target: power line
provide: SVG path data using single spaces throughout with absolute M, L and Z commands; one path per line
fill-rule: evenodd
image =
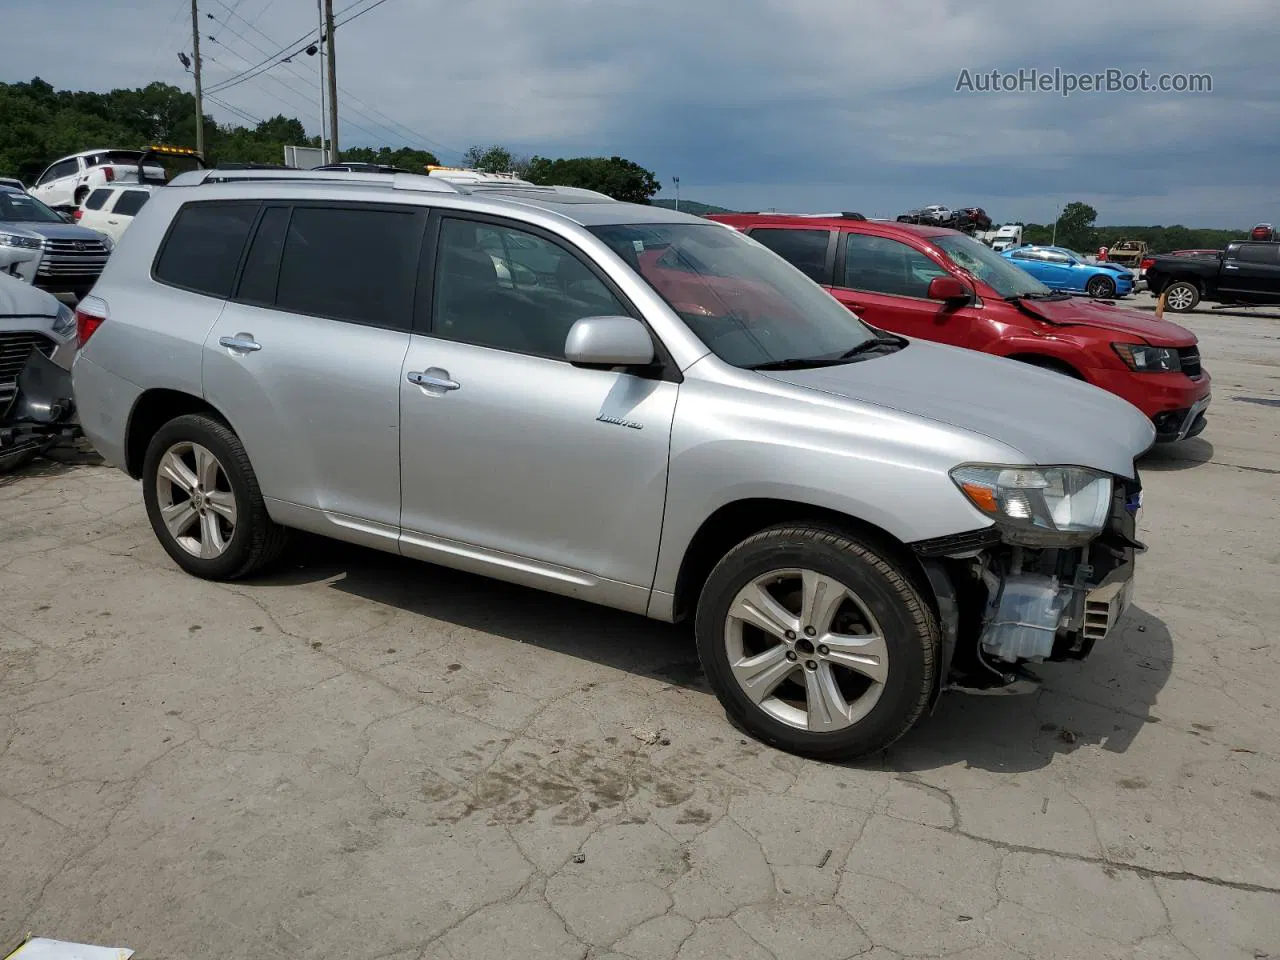
M 392 139 L 403 139 L 410 143 L 416 141 L 433 147 L 446 153 L 462 157 L 464 152 L 435 141 L 392 117 L 340 85 L 339 90 L 346 99 L 353 101 L 364 109 L 354 111 L 369 123 L 391 134 Z M 205 15 L 225 27 L 259 53 L 267 52 L 226 21 L 219 21 L 210 14 Z M 237 18 L 268 43 L 274 45 L 278 42 L 241 15 L 236 14 Z M 311 85 L 314 79 L 297 71 L 288 57 L 277 62 L 289 72 Z M 214 0 L 230 14 L 235 12 L 221 0 Z M 221 81 L 211 89 L 224 90 L 228 81 Z M 339 13 L 345 13 L 364 0 L 358 0 Z M 374 8 L 369 7 L 342 22 L 348 22 L 356 16 Z M 248 63 L 248 58 L 242 58 Z
M 222 82 L 215 88 L 211 88 L 212 92 L 218 92 L 249 78 L 250 73 L 255 76 L 278 63 L 293 57 L 305 50 L 318 35 L 318 30 L 310 30 L 293 42 L 283 47 L 271 56 L 237 75 Z M 335 27 L 349 22 L 388 1 L 386 0 L 376 0 L 372 5 L 356 12 L 345 19 L 335 21 Z M 360 4 L 364 0 L 356 0 L 338 13 L 338 17 Z
M 229 23 L 217 20 L 212 14 L 206 13 L 207 17 L 227 29 L 259 53 L 266 53 L 263 49 Z M 392 140 L 403 138 L 403 134 L 392 127 L 375 119 L 356 109 L 357 114 L 374 126 L 382 129 L 391 135 Z M 304 75 L 294 68 L 292 64 L 280 62 L 292 76 L 304 81 L 313 92 L 316 81 L 315 78 Z M 292 85 L 287 84 L 276 75 L 268 74 L 264 71 L 257 76 L 266 76 L 303 97 L 305 103 L 307 97 L 311 97 L 311 92 L 304 93 Z M 249 59 L 224 43 L 211 36 L 207 37 L 213 42 L 218 43 L 230 52 L 242 59 L 246 63 L 250 63 Z M 268 35 L 254 27 L 253 29 L 270 43 L 276 43 Z M 364 130 L 376 138 L 381 139 L 383 135 L 368 131 L 356 124 L 359 129 Z M 219 5 L 231 12 L 221 0 L 217 0 Z M 247 24 L 243 17 L 238 17 Z M 311 105 L 305 107 L 308 111 Z

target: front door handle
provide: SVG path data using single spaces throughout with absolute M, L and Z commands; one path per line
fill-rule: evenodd
M 233 350 L 245 352 L 254 352 L 261 349 L 261 345 L 254 340 L 251 334 L 243 333 L 239 333 L 234 336 L 224 336 L 219 339 L 219 344 L 224 347 Z
M 407 380 L 416 385 L 450 391 L 460 389 L 460 383 L 448 378 L 447 374 L 443 376 L 438 376 L 424 371 L 415 371 L 407 373 Z

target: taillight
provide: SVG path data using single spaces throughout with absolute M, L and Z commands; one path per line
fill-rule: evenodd
M 1145 270 L 1149 269 L 1153 266 L 1155 262 L 1153 258 L 1143 258 L 1140 263 L 1140 269 Z
M 114 168 L 110 166 L 105 166 L 103 169 L 105 181 L 109 182 L 114 181 Z
M 108 314 L 106 303 L 99 298 L 87 297 L 77 305 L 75 313 L 77 332 L 78 348 L 82 348 L 107 318 Z
M 83 210 L 80 208 L 76 208 L 73 213 L 73 219 L 78 222 L 81 218 L 83 214 Z

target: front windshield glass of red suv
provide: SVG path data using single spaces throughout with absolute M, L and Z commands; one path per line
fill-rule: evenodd
M 962 234 L 949 234 L 931 238 L 932 242 L 938 247 L 958 266 L 993 288 L 1002 297 L 1008 299 L 1020 297 L 1038 297 L 1052 295 L 1052 290 L 982 243 Z
M 738 367 L 788 364 L 796 366 L 848 362 L 843 354 L 874 338 L 874 333 L 823 289 L 777 255 L 737 231 L 718 224 L 675 223 L 597 226 L 590 230 L 638 273 L 718 357 Z

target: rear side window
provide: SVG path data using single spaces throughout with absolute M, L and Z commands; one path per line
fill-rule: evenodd
M 125 216 L 135 216 L 149 198 L 149 192 L 142 190 L 126 190 L 121 192 L 111 212 L 117 214 Z
M 828 230 L 760 228 L 751 230 L 749 236 L 777 254 L 799 269 L 816 282 L 825 284 L 831 282 L 827 276 L 826 265 L 830 234 Z
M 102 208 L 112 192 L 110 189 L 100 189 L 92 191 L 84 202 L 84 208 L 92 210 L 98 210 Z
M 412 325 L 412 310 L 418 260 L 425 219 L 415 212 L 369 206 L 362 208 L 295 207 L 288 228 L 281 258 L 275 304 L 276 308 L 408 332 Z
M 258 202 L 198 202 L 185 205 L 181 208 L 165 240 L 154 268 L 154 278 L 164 283 L 219 298 L 230 296 L 237 267 L 251 228 L 259 209 Z

